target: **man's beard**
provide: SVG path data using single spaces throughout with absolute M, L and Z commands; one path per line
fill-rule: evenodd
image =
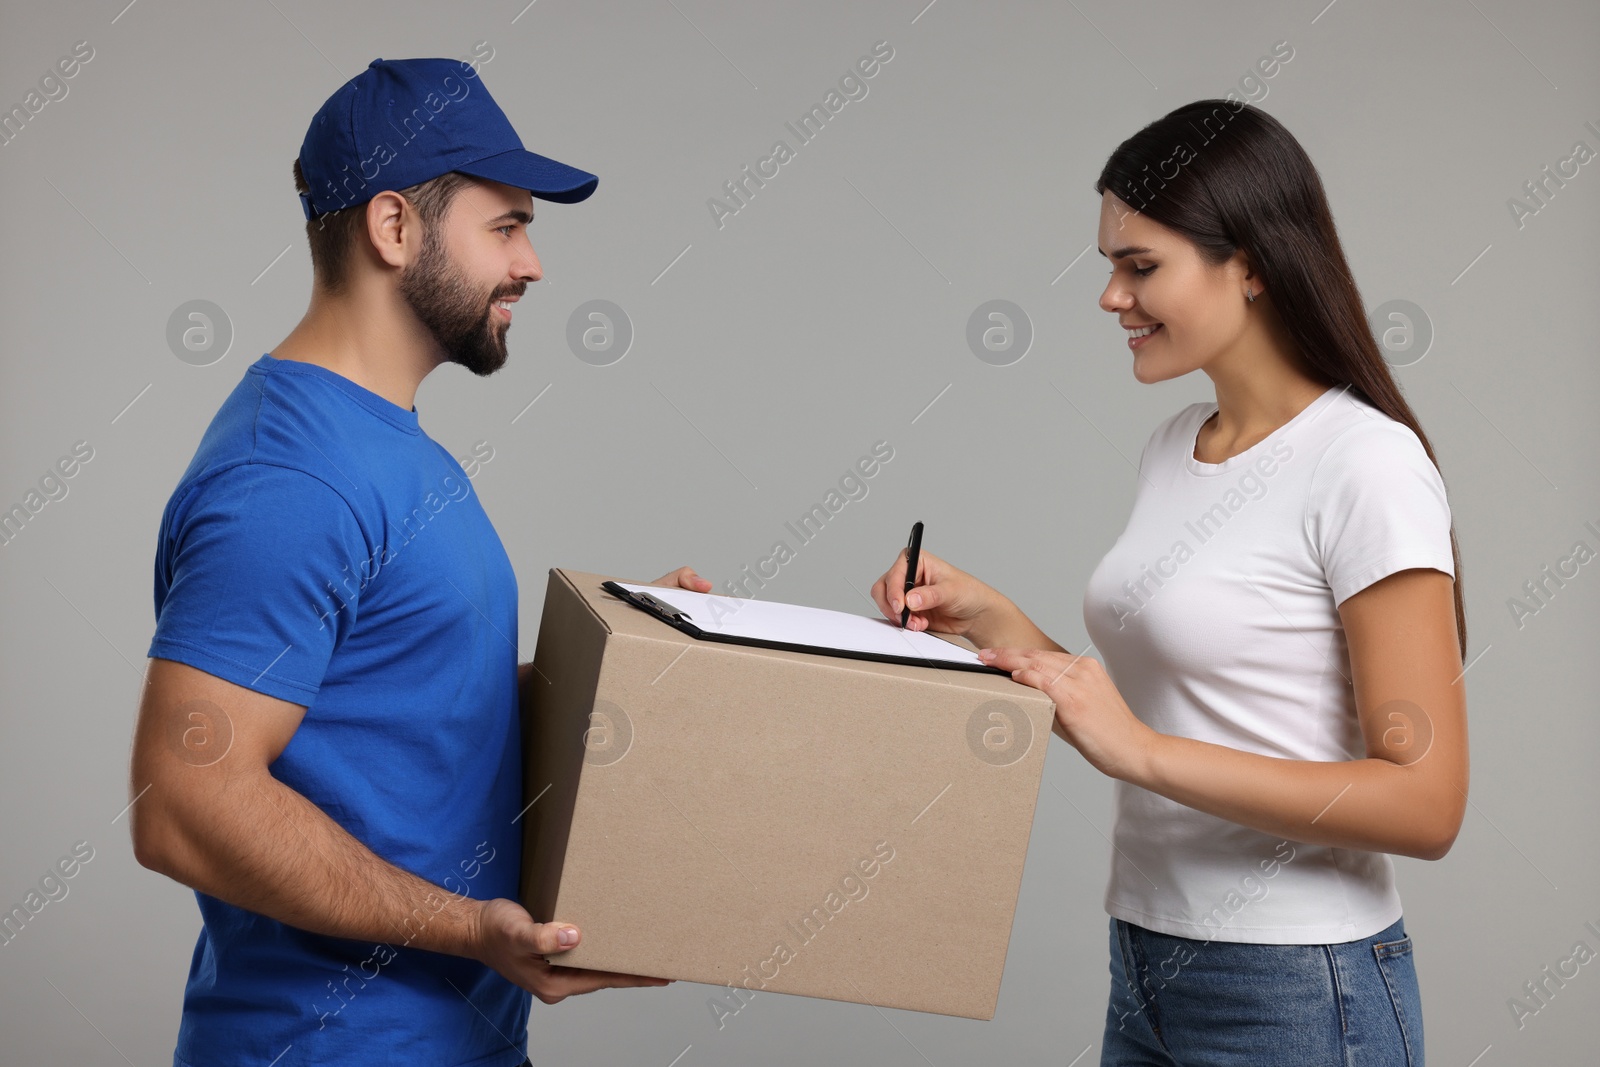
M 461 364 L 476 375 L 486 376 L 501 368 L 507 360 L 505 337 L 507 324 L 494 317 L 490 302 L 494 294 L 480 291 L 449 259 L 436 229 L 428 228 L 424 235 L 421 253 L 417 261 L 401 275 L 400 291 L 408 305 L 430 332 L 450 362 Z

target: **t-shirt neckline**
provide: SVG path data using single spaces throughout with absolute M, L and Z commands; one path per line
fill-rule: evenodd
M 383 420 L 410 434 L 421 434 L 419 416 L 415 408 L 407 410 L 376 393 L 361 386 L 349 379 L 317 364 L 299 360 L 282 360 L 265 353 L 251 369 L 259 369 L 263 373 L 290 373 L 315 378 L 334 386 Z
M 1209 463 L 1196 459 L 1194 454 L 1199 432 L 1211 415 L 1217 412 L 1218 406 L 1214 401 L 1204 408 L 1199 419 L 1185 436 L 1184 461 L 1186 469 L 1193 475 L 1204 477 L 1223 474 L 1253 462 L 1260 452 L 1297 426 L 1311 421 L 1338 396 L 1348 390 L 1349 385 L 1329 387 L 1287 421 L 1252 446 L 1218 463 Z

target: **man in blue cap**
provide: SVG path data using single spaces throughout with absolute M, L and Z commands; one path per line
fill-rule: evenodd
M 422 431 L 413 398 L 424 376 L 446 361 L 486 376 L 504 364 L 511 306 L 542 273 L 526 231 L 534 198 L 573 204 L 595 191 L 596 176 L 527 151 L 470 64 L 442 59 L 378 60 L 335 92 L 313 118 L 295 166 L 316 277 L 309 311 L 283 343 L 251 365 L 210 424 L 163 514 L 155 561 L 156 626 L 133 749 L 131 825 L 138 861 L 195 889 L 204 924 L 189 969 L 175 1067 L 367 1063 L 510 1067 L 525 1062 L 530 992 L 546 1003 L 609 986 L 665 985 L 664 980 L 559 967 L 544 958 L 577 944 L 573 925 L 537 922 L 517 903 L 523 811 L 518 709 L 538 680 L 517 658 L 517 583 L 508 558 L 461 465 Z M 712 585 L 685 566 L 656 581 L 706 592 Z

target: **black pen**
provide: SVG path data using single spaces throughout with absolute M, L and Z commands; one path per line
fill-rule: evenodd
M 903 594 L 903 606 L 900 626 L 905 629 L 909 618 L 910 608 L 908 602 L 904 598 L 914 587 L 919 564 L 920 546 L 924 523 L 918 521 L 913 524 L 908 544 L 907 568 Z

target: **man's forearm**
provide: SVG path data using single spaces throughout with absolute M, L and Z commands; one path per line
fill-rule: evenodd
M 139 803 L 151 807 L 137 814 L 163 825 L 158 870 L 196 890 L 301 929 L 330 936 L 425 949 L 461 956 L 476 955 L 478 903 L 397 868 L 376 855 L 300 794 L 262 771 L 233 776 L 201 805 L 186 797 L 162 808 L 160 782 Z

